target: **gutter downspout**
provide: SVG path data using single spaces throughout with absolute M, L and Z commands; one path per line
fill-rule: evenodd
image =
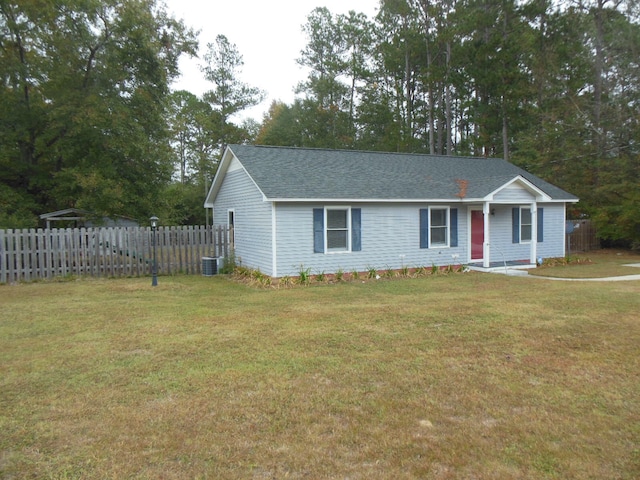
M 276 278 L 278 277 L 277 264 L 277 246 L 276 213 L 276 202 L 272 202 L 272 209 L 271 207 L 272 215 L 271 225 L 272 247 L 272 277 Z

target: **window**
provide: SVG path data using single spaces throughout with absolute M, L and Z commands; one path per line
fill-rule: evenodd
M 326 227 L 327 251 L 349 251 L 349 209 L 326 209 Z
M 458 209 L 445 207 L 419 209 L 420 217 L 419 216 L 420 228 L 420 248 L 443 247 L 458 247 Z
M 530 208 L 521 208 L 520 216 L 521 220 L 520 225 L 520 243 L 530 242 L 532 237 L 532 217 Z
M 447 247 L 449 243 L 448 240 L 448 209 L 430 209 L 430 246 L 442 246 Z
M 353 252 L 361 250 L 361 208 L 339 207 L 329 207 L 325 208 L 313 208 L 314 253 L 324 253 Z
M 513 236 L 512 243 L 528 243 L 532 241 L 532 226 L 533 216 L 530 207 L 514 207 L 512 211 L 513 224 Z M 536 213 L 537 225 L 537 242 L 540 243 L 544 241 L 544 208 L 538 206 Z
M 235 211 L 231 209 L 229 210 L 228 211 L 228 222 L 227 226 L 229 227 L 229 241 L 232 248 L 234 248 L 235 242 Z

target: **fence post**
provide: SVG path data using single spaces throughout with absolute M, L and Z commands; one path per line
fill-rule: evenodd
M 6 236 L 4 230 L 0 230 L 0 283 L 7 283 L 7 270 L 6 266 L 7 262 L 7 258 L 5 254 L 6 250 Z

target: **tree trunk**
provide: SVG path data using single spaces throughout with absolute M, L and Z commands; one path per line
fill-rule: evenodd
M 503 152 L 503 157 L 505 161 L 510 161 L 509 143 L 508 126 L 508 122 L 505 103 L 504 96 L 502 102 L 502 130 Z
M 453 123 L 451 104 L 451 87 L 449 77 L 451 54 L 451 42 L 447 41 L 446 44 L 446 63 L 445 86 L 445 100 L 446 134 L 446 155 L 453 155 L 452 130 L 452 121 Z
M 406 122 L 406 133 L 405 144 L 409 146 L 412 142 L 413 136 L 413 113 L 412 90 L 412 78 L 409 47 L 410 46 L 406 45 L 405 56 L 405 82 Z
M 594 187 L 599 186 L 600 168 L 601 159 L 603 157 L 604 143 L 601 118 L 602 112 L 603 76 L 604 64 L 604 24 L 603 11 L 605 0 L 598 0 L 596 9 L 594 13 L 595 28 L 595 48 L 594 71 L 594 100 L 593 111 L 594 133 L 595 137 L 593 142 L 596 152 L 594 170 Z
M 434 108 L 434 102 L 433 89 L 430 80 L 430 73 L 432 60 L 431 59 L 431 53 L 427 42 L 427 83 L 428 107 L 429 139 L 429 151 L 432 156 L 435 152 L 435 137 L 434 133 L 435 126 L 433 110 Z

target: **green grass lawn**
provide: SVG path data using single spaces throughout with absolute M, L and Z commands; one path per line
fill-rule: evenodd
M 222 277 L 160 277 L 158 287 L 152 288 L 149 279 L 92 280 L 0 286 L 0 478 L 91 479 L 285 479 L 636 479 L 640 477 L 640 282 L 592 283 L 555 282 L 490 274 L 470 273 L 289 288 L 253 288 Z
M 529 271 L 531 275 L 558 277 L 563 278 L 599 278 L 617 276 L 636 275 L 640 274 L 640 267 L 626 266 L 632 264 L 640 264 L 640 254 L 635 252 L 616 250 L 608 250 L 606 249 L 573 255 L 562 261 L 557 261 L 557 259 L 551 259 L 541 267 Z

